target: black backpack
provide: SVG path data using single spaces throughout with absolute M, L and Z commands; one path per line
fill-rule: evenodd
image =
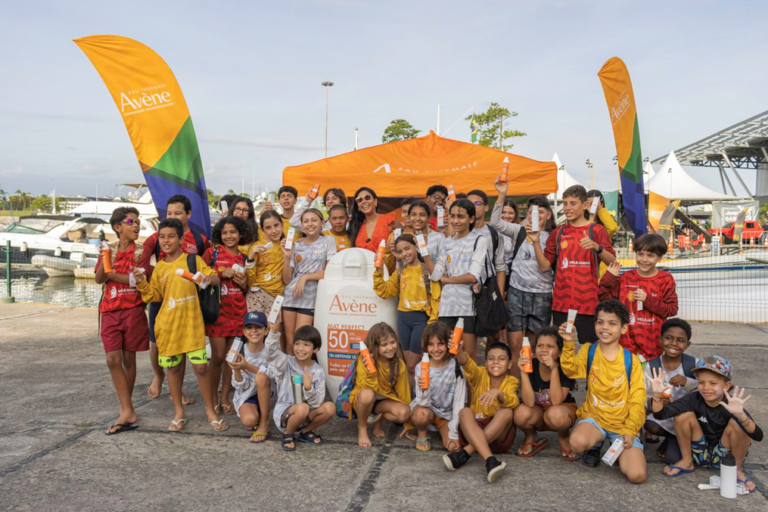
M 211 324 L 216 322 L 219 316 L 221 303 L 220 286 L 210 285 L 204 289 L 198 287 L 198 297 L 203 319 L 205 324 Z M 190 273 L 194 274 L 197 272 L 196 259 L 197 255 L 187 254 L 187 265 Z M 211 261 L 211 268 L 214 265 L 218 254 L 218 248 L 213 251 L 213 257 Z
M 496 279 L 496 272 L 494 264 L 491 261 L 490 270 L 484 283 L 478 283 L 474 288 L 474 306 L 477 325 L 475 330 L 485 331 L 491 333 L 495 333 L 505 328 L 509 319 L 509 315 Z M 498 245 L 498 235 L 495 230 L 489 226 L 494 248 L 493 252 L 494 256 Z M 481 235 L 479 235 L 474 244 L 474 250 L 476 250 L 478 241 Z M 486 257 L 485 267 L 488 272 L 489 261 Z

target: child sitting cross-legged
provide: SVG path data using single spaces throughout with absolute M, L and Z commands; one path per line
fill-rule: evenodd
M 577 461 L 578 457 L 571 449 L 568 437 L 570 428 L 575 424 L 577 407 L 574 398 L 570 392 L 574 385 L 574 381 L 565 375 L 559 365 L 560 354 L 563 349 L 563 339 L 555 327 L 544 327 L 539 333 L 534 342 L 532 361 L 521 353 L 518 363 L 521 377 L 520 394 L 522 402 L 515 412 L 515 425 L 525 433 L 523 445 L 517 450 L 517 455 L 524 458 L 532 457 L 548 446 L 549 440 L 545 438 L 536 439 L 537 431 L 547 430 L 558 432 L 562 460 Z M 527 374 L 524 369 L 530 363 L 533 371 Z
M 507 373 L 511 368 L 511 352 L 506 344 L 498 342 L 492 343 L 487 349 L 485 366 L 478 366 L 474 361 L 463 349 L 463 342 L 460 343 L 456 357 L 461 365 L 467 380 L 470 392 L 470 406 L 462 409 L 459 417 L 461 445 L 465 447 L 458 452 L 445 455 L 442 460 L 449 471 L 455 471 L 465 464 L 476 451 L 485 461 L 488 482 L 493 483 L 502 473 L 506 465 L 495 457 L 493 453 L 506 453 L 512 448 L 516 431 L 513 422 L 515 409 L 519 404 L 517 393 L 519 380 Z
M 298 431 L 298 441 L 314 445 L 323 444 L 323 439 L 313 431 L 332 419 L 336 411 L 333 402 L 325 402 L 325 371 L 316 361 L 316 355 L 322 344 L 321 336 L 317 329 L 311 326 L 300 327 L 295 333 L 293 345 L 293 356 L 289 356 L 280 351 L 280 333 L 278 329 L 280 318 L 276 324 L 269 324 L 270 332 L 266 342 L 267 359 L 274 376 L 277 387 L 277 401 L 274 411 L 273 418 L 279 429 L 283 430 L 281 449 L 288 451 L 295 451 L 296 432 Z M 301 384 L 300 396 L 295 396 L 294 379 Z
M 658 421 L 674 417 L 676 440 L 671 440 L 666 456 L 675 461 L 664 469 L 664 476 L 675 477 L 694 472 L 695 465 L 718 470 L 722 459 L 731 452 L 737 465 L 739 483 L 747 493 L 755 492 L 755 484 L 744 473 L 742 467 L 752 440 L 761 441 L 764 435 L 744 406 L 751 396 L 744 397 L 745 388 L 734 387 L 732 395 L 728 392 L 732 386 L 732 366 L 728 361 L 716 354 L 702 359 L 694 370 L 698 383 L 698 392 L 691 393 L 667 405 L 662 404 L 662 394 L 666 387 L 666 371 L 653 369 L 651 384 L 653 392 L 653 414 Z M 679 445 L 679 457 L 673 457 L 671 452 L 675 445 Z
M 624 305 L 617 300 L 611 299 L 598 303 L 595 312 L 595 328 L 598 339 L 597 343 L 585 345 L 575 354 L 573 333 L 567 333 L 567 323 L 562 324 L 559 331 L 564 340 L 564 349 L 559 361 L 564 374 L 572 379 L 585 378 L 588 386 L 585 400 L 577 414 L 578 422 L 571 432 L 570 443 L 574 452 L 582 455 L 582 462 L 589 467 L 597 467 L 600 463 L 600 452 L 605 438 L 611 444 L 620 436 L 623 440 L 623 450 L 618 458 L 620 470 L 630 482 L 638 484 L 644 482 L 647 476 L 646 461 L 641 442 L 637 436 L 645 421 L 645 405 L 646 395 L 641 364 L 638 357 L 619 345 L 619 339 L 628 329 L 629 313 Z
M 427 435 L 428 425 L 434 425 L 440 433 L 444 447 L 451 453 L 457 452 L 460 448 L 458 430 L 460 412 L 465 405 L 466 395 L 466 381 L 460 366 L 448 349 L 451 332 L 447 325 L 441 322 L 436 322 L 427 326 L 422 336 L 422 349 L 429 357 L 429 370 L 428 377 L 422 373 L 422 363 L 415 367 L 416 395 L 410 405 L 412 422 L 416 427 L 418 435 L 416 442 L 416 448 L 421 451 L 430 451 L 430 439 Z

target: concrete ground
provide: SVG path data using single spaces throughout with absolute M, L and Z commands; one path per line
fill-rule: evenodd
M 336 419 L 320 431 L 327 442 L 322 448 L 302 444 L 294 454 L 281 451 L 276 434 L 265 445 L 248 444 L 249 435 L 233 416 L 227 416 L 231 429 L 215 435 L 206 420 L 192 371 L 188 371 L 185 388 L 198 402 L 186 409 L 189 421 L 183 434 L 166 431 L 173 412 L 166 387 L 160 399 L 150 401 L 145 394 L 152 377 L 147 354 L 139 355 L 139 371 L 134 398 L 141 426 L 138 430 L 107 438 L 103 433 L 116 417 L 118 406 L 97 333 L 96 310 L 19 304 L 0 306 L 0 487 L 0 509 L 111 510 L 251 509 L 274 510 L 481 510 L 485 509 L 558 510 L 768 510 L 768 442 L 754 444 L 746 465 L 760 492 L 733 501 L 722 499 L 717 491 L 699 491 L 696 484 L 705 483 L 714 472 L 703 470 L 675 479 L 664 478 L 652 444 L 647 451 L 649 481 L 639 486 L 628 484 L 617 469 L 601 465 L 597 470 L 560 460 L 555 438 L 549 434 L 552 445 L 534 459 L 520 459 L 511 454 L 500 456 L 508 465 L 505 475 L 492 486 L 486 483 L 483 463 L 476 457 L 458 472 L 447 472 L 440 459 L 445 452 L 436 446 L 430 453 L 417 452 L 410 441 L 396 438 L 396 428 L 386 424 L 389 433 L 369 450 L 356 447 L 355 425 Z M 753 397 L 748 407 L 760 425 L 768 427 L 768 394 L 764 371 L 768 363 L 768 327 L 730 324 L 695 324 L 691 353 L 699 356 L 716 353 L 730 359 L 735 369 L 735 383 L 748 387 Z

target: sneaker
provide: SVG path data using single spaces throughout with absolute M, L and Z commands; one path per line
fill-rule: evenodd
M 470 459 L 470 455 L 463 449 L 456 453 L 448 454 L 443 456 L 443 461 L 447 469 L 451 471 L 455 471 L 464 465 Z
M 487 473 L 487 479 L 489 483 L 494 483 L 497 478 L 501 475 L 506 466 L 506 464 L 491 456 L 485 461 Z
M 600 442 L 591 449 L 583 453 L 581 457 L 582 463 L 586 466 L 593 468 L 595 468 L 599 466 L 601 458 L 601 450 L 603 446 L 603 442 Z

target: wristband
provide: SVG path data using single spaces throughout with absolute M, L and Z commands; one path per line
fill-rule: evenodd
M 747 427 L 750 423 L 753 423 L 753 419 L 751 417 L 747 416 L 747 418 L 744 422 L 740 421 L 740 423 L 743 427 Z
M 598 245 L 598 249 L 596 249 L 596 252 L 597 254 L 601 254 L 603 251 L 604 250 L 602 246 L 600 245 Z

